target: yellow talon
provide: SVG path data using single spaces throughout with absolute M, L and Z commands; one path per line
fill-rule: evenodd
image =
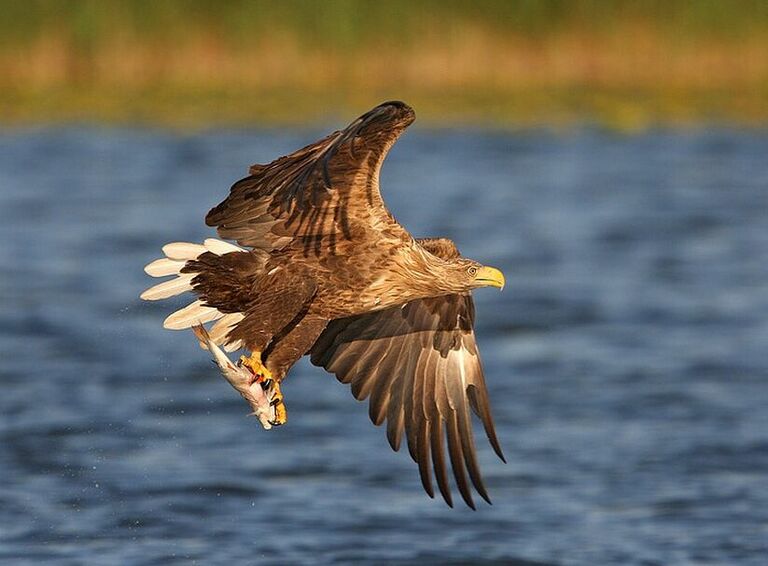
M 281 392 L 279 384 L 277 381 L 269 380 L 268 391 L 271 391 L 272 399 L 270 403 L 274 408 L 275 414 L 275 420 L 270 422 L 272 425 L 277 426 L 284 425 L 287 421 L 287 410 L 284 401 L 284 397 Z

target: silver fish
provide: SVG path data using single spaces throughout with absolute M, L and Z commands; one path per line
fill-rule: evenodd
M 212 341 L 207 330 L 199 323 L 192 328 L 201 343 L 207 345 L 208 349 L 212 354 L 213 359 L 220 369 L 223 376 L 241 395 L 249 404 L 253 411 L 251 414 L 257 417 L 265 430 L 271 429 L 276 417 L 275 411 L 267 392 L 262 388 L 261 384 L 254 379 L 254 375 L 246 368 L 232 362 L 219 346 Z

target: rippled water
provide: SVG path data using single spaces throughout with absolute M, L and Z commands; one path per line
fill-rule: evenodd
M 4 131 L 0 138 L 0 561 L 14 564 L 331 563 L 764 564 L 768 543 L 768 134 L 725 130 L 661 131 L 627 137 L 589 129 L 565 133 L 429 132 L 413 128 L 394 149 L 382 175 L 386 198 L 399 220 L 416 235 L 450 235 L 465 254 L 506 271 L 508 284 L 504 292 L 478 291 L 478 330 L 499 432 L 509 463 L 504 466 L 480 438 L 480 461 L 495 505 L 452 509 L 423 495 L 416 468 L 405 454 L 390 453 L 382 431 L 369 424 L 366 408 L 329 374 L 302 362 L 284 385 L 291 419 L 283 429 L 264 432 L 189 335 L 161 329 L 169 304 L 143 304 L 137 296 L 150 282 L 141 269 L 168 240 L 198 240 L 210 235 L 201 219 L 252 162 L 267 161 L 316 138 L 320 131 L 213 131 L 187 136 L 147 130 L 74 128 Z

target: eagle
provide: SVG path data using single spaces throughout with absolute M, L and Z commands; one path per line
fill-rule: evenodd
M 217 230 L 220 239 L 211 238 L 200 244 L 177 242 L 163 246 L 165 257 L 146 265 L 145 272 L 154 277 L 174 276 L 142 293 L 141 299 L 157 300 L 192 291 L 197 300 L 166 318 L 164 328 L 179 330 L 214 323 L 206 333 L 213 344 L 232 352 L 241 348 L 251 353 L 238 361 L 268 393 L 274 407 L 273 426 L 286 423 L 287 414 L 280 384 L 291 368 L 303 355 L 350 386 L 356 400 L 369 399 L 369 416 L 375 425 L 386 423 L 386 436 L 393 450 L 398 451 L 404 436 L 427 495 L 434 498 L 433 474 L 444 501 L 454 507 L 445 459 L 449 460 L 456 486 L 467 506 L 475 508 L 470 485 L 487 503 L 491 502 L 480 475 L 473 438 L 471 412 L 476 414 L 496 455 L 505 461 L 495 430 L 473 326 L 475 315 L 471 290 L 488 286 L 504 288 L 504 277 L 500 270 L 461 256 L 454 242 L 446 238 L 415 239 L 389 212 L 379 191 L 379 173 L 390 148 L 416 117 L 412 108 L 401 101 L 388 101 L 368 111 L 345 128 L 266 165 L 251 165 L 248 176 L 234 183 L 226 199 L 208 212 L 204 222 Z

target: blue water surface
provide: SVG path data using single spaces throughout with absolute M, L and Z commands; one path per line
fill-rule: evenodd
M 477 330 L 506 465 L 478 438 L 479 458 L 494 505 L 452 509 L 422 493 L 416 468 L 405 453 L 391 453 L 381 430 L 368 423 L 367 409 L 330 375 L 302 361 L 284 384 L 290 418 L 287 427 L 263 432 L 240 397 L 224 382 L 189 332 L 165 332 L 160 323 L 176 303 L 142 303 L 137 295 L 152 282 L 141 270 L 169 240 L 198 241 L 213 234 L 202 219 L 252 163 L 268 161 L 320 137 L 322 130 L 219 130 L 188 134 L 154 130 L 77 127 L 5 130 L 0 136 L 0 560 L 9 564 L 756 564 L 766 564 L 768 542 L 768 132 L 721 129 L 660 130 L 627 136 L 588 128 L 564 132 L 428 131 L 415 125 L 393 150 L 382 175 L 385 199 L 399 220 L 417 236 L 450 236 L 466 255 L 506 271 L 507 289 L 477 291 Z

